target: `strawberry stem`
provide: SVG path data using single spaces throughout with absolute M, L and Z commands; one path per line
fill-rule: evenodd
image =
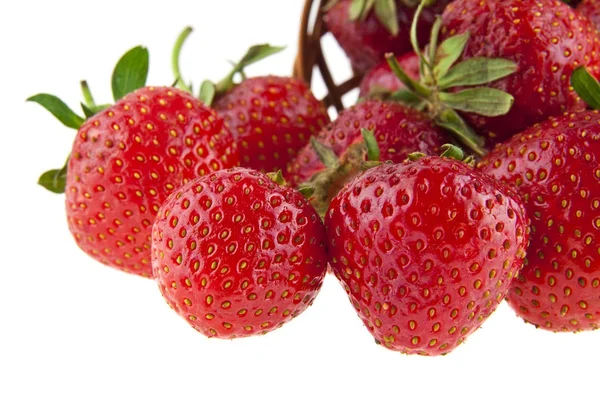
M 88 84 L 86 80 L 81 80 L 80 85 L 82 93 L 84 99 L 84 103 L 88 108 L 93 109 L 96 107 L 96 104 Z
M 171 61 L 172 63 L 172 69 L 174 76 L 176 80 L 176 86 L 183 90 L 191 93 L 192 91 L 191 87 L 183 80 L 180 68 L 180 56 L 181 50 L 186 40 L 193 30 L 194 29 L 188 26 L 180 33 L 176 40 L 175 44 L 173 48 Z

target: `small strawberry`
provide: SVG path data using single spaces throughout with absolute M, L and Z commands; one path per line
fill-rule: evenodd
M 427 154 L 436 154 L 442 144 L 447 143 L 447 138 L 443 131 L 432 124 L 425 115 L 415 110 L 397 103 L 385 102 L 378 100 L 367 100 L 343 111 L 333 123 L 319 133 L 315 138 L 321 143 L 329 147 L 338 156 L 342 156 L 352 144 L 362 141 L 361 130 L 366 129 L 374 132 L 380 151 L 382 161 L 402 162 L 410 153 L 418 151 Z M 300 150 L 297 156 L 288 166 L 288 177 L 292 184 L 296 186 L 307 181 L 312 177 L 326 168 L 312 145 L 308 144 Z
M 250 336 L 274 330 L 303 312 L 313 301 L 320 289 L 326 270 L 325 232 L 321 220 L 309 203 L 297 192 L 280 185 L 282 176 L 271 178 L 259 172 L 242 168 L 216 172 L 188 183 L 181 188 L 165 202 L 153 227 L 153 267 L 161 291 L 169 305 L 195 329 L 209 337 L 229 338 Z
M 332 201 L 325 220 L 329 243 L 330 264 L 364 323 L 378 343 L 390 349 L 410 354 L 435 355 L 446 354 L 458 346 L 486 320 L 503 299 L 522 265 L 528 238 L 527 220 L 520 200 L 505 186 L 460 161 L 437 157 L 425 157 L 416 161 L 393 165 L 385 164 L 371 169 L 348 184 Z
M 445 9 L 443 16 L 442 39 L 457 38 L 467 33 L 470 37 L 465 46 L 462 61 L 481 57 L 498 57 L 514 61 L 518 67 L 515 73 L 485 85 L 489 88 L 499 89 L 514 96 L 514 105 L 509 113 L 499 116 L 478 116 L 464 112 L 465 119 L 476 131 L 487 136 L 490 145 L 507 139 L 514 134 L 553 115 L 559 115 L 566 111 L 584 110 L 586 105 L 570 87 L 569 79 L 575 67 L 581 65 L 588 67 L 596 77 L 600 74 L 600 36 L 590 21 L 559 0 L 539 0 L 533 1 L 511 0 L 483 1 L 477 0 L 456 0 Z
M 144 64 L 147 72 L 147 56 L 135 49 L 128 53 L 117 67 L 113 76 L 113 90 L 117 101 L 114 105 L 98 107 L 92 104 L 83 107 L 91 116 L 85 121 L 54 96 L 42 94 L 29 99 L 44 106 L 70 127 L 78 129 L 69 160 L 63 169 L 50 171 L 42 175 L 39 183 L 53 192 L 66 192 L 66 211 L 69 228 L 81 249 L 100 262 L 124 271 L 148 277 L 152 275 L 150 260 L 150 244 L 151 227 L 160 206 L 170 193 L 186 182 L 215 170 L 238 165 L 237 151 L 231 135 L 215 112 L 185 92 L 169 87 L 142 87 L 131 93 L 127 92 L 145 84 Z M 136 77 L 121 81 L 122 76 Z M 92 99 L 86 89 L 86 98 Z
M 401 55 L 412 50 L 409 38 L 410 27 L 418 1 L 382 0 L 369 1 L 365 0 L 332 0 L 326 7 L 325 19 L 327 26 L 348 56 L 354 69 L 359 73 L 364 73 L 375 67 L 384 59 L 384 55 L 389 52 Z M 421 44 L 427 43 L 436 14 L 441 13 L 450 0 L 438 0 L 423 12 L 422 23 L 418 28 L 418 37 Z
M 516 185 L 524 200 L 528 213 L 532 219 L 531 246 L 528 253 L 525 267 L 508 295 L 508 301 L 519 316 L 538 327 L 553 331 L 576 331 L 598 329 L 600 325 L 600 114 L 596 111 L 584 111 L 551 118 L 522 132 L 494 149 L 478 166 L 480 170 L 502 181 Z M 600 87 L 596 82 L 596 92 L 600 95 Z M 580 87 L 575 80 L 572 85 Z
M 376 67 L 367 73 L 360 83 L 360 92 L 359 96 L 362 98 L 388 93 L 392 93 L 405 88 L 405 86 L 398 78 L 391 68 L 387 61 L 383 61 Z M 419 80 L 420 61 L 419 56 L 413 52 L 402 55 L 397 58 L 398 63 L 411 79 Z
M 583 16 L 588 18 L 597 28 L 600 28 L 600 1 L 596 0 L 583 0 L 576 6 L 576 11 Z
M 209 81 L 203 82 L 200 92 L 200 98 L 206 105 L 213 105 L 218 114 L 225 119 L 226 125 L 235 136 L 238 144 L 242 166 L 265 172 L 269 172 L 284 169 L 287 164 L 295 155 L 298 150 L 308 143 L 309 139 L 330 121 L 327 111 L 322 102 L 318 101 L 304 82 L 291 77 L 264 76 L 247 79 L 243 72 L 246 67 L 284 49 L 267 45 L 259 45 L 250 48 L 245 56 L 235 65 L 229 75 L 215 85 Z M 188 28 L 182 32 L 176 43 L 173 60 L 178 60 L 180 49 L 192 29 Z M 177 61 L 174 72 L 182 88 L 191 92 L 191 88 L 183 83 Z M 235 85 L 234 78 L 239 74 L 243 80 Z

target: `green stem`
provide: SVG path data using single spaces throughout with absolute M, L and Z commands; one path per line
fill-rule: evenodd
M 190 86 L 186 84 L 182 77 L 180 66 L 180 55 L 183 45 L 188 37 L 194 29 L 190 27 L 186 27 L 180 34 L 177 39 L 174 46 L 172 54 L 172 70 L 175 78 L 177 87 L 190 93 L 192 90 Z
M 385 56 L 390 67 L 395 74 L 407 88 L 419 96 L 426 99 L 432 95 L 432 91 L 428 88 L 423 85 L 419 82 L 412 79 L 408 75 L 402 68 L 398 62 L 395 56 L 391 53 L 387 53 Z
M 83 80 L 80 83 L 85 105 L 89 108 L 91 109 L 95 109 L 96 108 L 96 104 L 88 84 L 87 81 Z

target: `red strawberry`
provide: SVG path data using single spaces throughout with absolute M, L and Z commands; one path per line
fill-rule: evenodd
M 534 1 L 512 0 L 483 1 L 477 0 L 455 0 L 443 12 L 442 39 L 469 32 L 470 36 L 461 59 L 471 59 L 477 57 L 499 57 L 514 61 L 518 72 L 485 85 L 514 95 L 514 107 L 504 115 L 491 117 L 474 115 L 470 113 L 464 114 L 471 126 L 490 139 L 490 144 L 503 141 L 518 132 L 553 115 L 561 115 L 564 111 L 585 109 L 586 105 L 570 87 L 569 79 L 575 67 L 579 65 L 587 66 L 596 76 L 600 75 L 600 46 L 599 35 L 595 27 L 584 17 L 559 0 L 538 0 Z
M 421 113 L 415 110 L 397 103 L 390 103 L 377 100 L 368 100 L 343 111 L 336 120 L 316 137 L 318 141 L 331 148 L 336 155 L 342 156 L 351 145 L 362 140 L 361 129 L 367 129 L 373 131 L 379 145 L 382 161 L 402 162 L 408 154 L 417 151 L 427 154 L 436 154 L 442 144 L 447 141 L 446 135 Z M 320 160 L 314 148 L 309 144 L 299 151 L 297 156 L 288 166 L 288 176 L 293 186 L 307 181 L 316 174 L 326 168 Z
M 325 222 L 330 245 L 330 262 L 336 276 L 340 280 L 357 312 L 377 342 L 390 349 L 410 354 L 437 355 L 449 353 L 478 328 L 504 298 L 514 277 L 521 268 L 528 238 L 528 228 L 522 204 L 506 187 L 459 161 L 436 157 L 426 157 L 414 162 L 373 168 L 347 185 L 332 201 Z
M 73 145 L 66 181 L 66 204 L 69 227 L 79 246 L 87 253 L 101 262 L 125 271 L 151 277 L 150 252 L 150 231 L 159 207 L 170 193 L 185 182 L 219 169 L 238 165 L 237 152 L 231 135 L 215 112 L 188 94 L 172 88 L 163 87 L 155 88 L 142 88 L 126 96 L 114 105 L 90 118 L 80 128 Z
M 239 164 L 237 149 L 232 136 L 215 112 L 187 93 L 168 87 L 145 87 L 149 57 L 147 50 L 140 46 L 129 50 L 118 62 L 112 77 L 112 90 L 116 104 L 96 106 L 86 82 L 81 82 L 85 101 L 81 106 L 88 120 L 77 115 L 64 103 L 53 95 L 39 94 L 28 99 L 43 106 L 67 126 L 78 130 L 69 159 L 63 168 L 46 172 L 40 177 L 39 184 L 56 193 L 66 192 L 66 211 L 69 228 L 81 249 L 100 262 L 124 271 L 148 277 L 152 275 L 150 247 L 151 227 L 160 206 L 170 193 L 187 181 L 221 168 L 230 168 Z
M 594 0 L 583 0 L 577 5 L 576 9 L 581 15 L 586 17 L 598 28 L 600 28 L 600 1 Z
M 246 80 L 217 98 L 214 107 L 225 120 L 228 127 L 237 138 L 239 146 L 242 166 L 267 172 L 284 169 L 287 164 L 303 146 L 307 144 L 310 138 L 329 122 L 328 114 L 323 104 L 317 100 L 304 82 L 291 78 L 269 76 L 271 77 L 259 77 Z
M 239 146 L 241 166 L 265 172 L 283 170 L 299 149 L 307 143 L 311 137 L 330 121 L 326 109 L 323 104 L 315 98 L 310 89 L 304 82 L 291 77 L 264 76 L 247 79 L 243 70 L 248 66 L 281 51 L 284 47 L 274 47 L 267 44 L 252 46 L 238 63 L 234 65 L 232 71 L 218 83 L 203 81 L 200 91 L 200 98 L 207 105 L 213 104 L 219 115 L 224 118 L 229 129 L 235 136 Z M 180 87 L 191 92 L 191 87 L 186 84 L 181 77 L 178 61 L 181 48 L 192 30 L 189 26 L 180 35 L 176 42 L 174 50 L 174 73 Z M 237 75 L 241 76 L 242 82 L 236 85 L 233 80 Z
M 206 336 L 224 338 L 244 337 L 268 332 L 279 327 L 301 313 L 312 303 L 320 288 L 326 271 L 325 232 L 321 220 L 305 199 L 297 192 L 274 183 L 264 174 L 243 167 L 214 173 L 189 183 L 181 188 L 165 202 L 153 227 L 153 266 L 161 292 L 171 307 L 193 327 Z
M 389 52 L 400 55 L 412 50 L 409 38 L 410 25 L 415 12 L 414 8 L 406 5 L 406 1 L 375 0 L 368 6 L 364 6 L 365 0 L 340 0 L 334 1 L 335 5 L 328 9 L 325 16 L 325 20 L 328 28 L 333 34 L 350 59 L 353 67 L 358 73 L 364 73 L 378 65 L 384 58 L 385 54 Z M 450 0 L 437 0 L 435 4 L 425 10 L 422 17 L 423 23 L 419 26 L 418 33 L 419 42 L 423 45 L 427 43 L 436 14 L 441 13 Z M 357 7 L 355 3 L 363 3 L 362 7 Z
M 568 114 L 550 119 L 523 132 L 500 145 L 481 162 L 478 169 L 502 181 L 515 184 L 522 194 L 529 215 L 532 219 L 531 244 L 523 271 L 514 284 L 508 297 L 508 302 L 522 318 L 538 327 L 553 331 L 575 331 L 596 329 L 600 327 L 600 115 L 597 110 Z
M 388 61 L 384 61 L 369 72 L 363 79 L 360 85 L 360 92 L 359 96 L 362 98 L 375 94 L 375 95 L 382 92 L 387 93 L 391 93 L 406 87 L 398 78 L 391 69 Z M 417 54 L 413 52 L 407 53 L 397 58 L 399 64 L 411 79 L 419 80 L 420 60 Z

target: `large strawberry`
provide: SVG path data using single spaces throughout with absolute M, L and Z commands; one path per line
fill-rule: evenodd
M 266 172 L 284 169 L 300 148 L 307 144 L 311 136 L 315 134 L 330 121 L 324 104 L 317 100 L 306 83 L 291 77 L 263 76 L 246 79 L 244 68 L 282 50 L 282 48 L 265 45 L 252 46 L 241 60 L 235 64 L 231 72 L 222 80 L 215 84 L 208 81 L 203 82 L 200 91 L 200 98 L 207 105 L 212 105 L 225 120 L 228 127 L 237 140 L 242 166 Z M 186 28 L 179 37 L 174 48 L 175 74 L 181 87 L 191 92 L 192 89 L 182 81 L 178 64 L 179 52 L 186 38 L 191 32 L 191 28 Z M 234 83 L 234 79 L 239 74 L 243 80 L 238 84 Z
M 328 4 L 325 19 L 328 28 L 333 34 L 350 59 L 353 67 L 358 73 L 364 73 L 373 68 L 383 60 L 385 54 L 390 52 L 400 55 L 412 50 L 409 38 L 410 27 L 418 1 L 406 0 L 377 0 L 373 1 L 363 0 L 333 0 Z M 423 45 L 427 43 L 436 14 L 441 13 L 450 0 L 438 0 L 423 13 L 423 22 L 418 29 L 419 42 Z
M 324 162 L 326 158 L 315 149 L 315 143 L 308 144 L 288 166 L 288 177 L 294 187 L 308 182 L 318 190 L 311 200 L 321 214 L 327 209 L 327 205 L 338 189 L 343 186 L 344 182 L 360 171 L 360 165 L 349 164 L 360 164 L 361 153 L 356 154 L 357 146 L 363 142 L 362 129 L 373 132 L 379 148 L 379 160 L 384 161 L 402 162 L 411 153 L 417 151 L 427 154 L 436 154 L 443 143 L 447 142 L 447 135 L 422 113 L 404 105 L 376 100 L 368 100 L 343 111 L 336 120 L 316 137 L 316 141 L 330 149 L 332 162 Z
M 464 60 L 480 57 L 499 57 L 515 61 L 518 72 L 487 84 L 488 87 L 499 89 L 514 96 L 514 105 L 508 114 L 493 117 L 481 116 L 465 113 L 465 117 L 473 128 L 488 137 L 490 144 L 503 141 L 518 132 L 553 115 L 559 115 L 566 111 L 583 110 L 586 106 L 572 89 L 569 80 L 574 68 L 579 65 L 587 66 L 595 76 L 600 75 L 600 47 L 599 34 L 590 21 L 559 0 L 499 0 L 495 1 L 465 0 L 455 0 L 445 9 L 443 16 L 442 39 L 459 36 L 466 33 L 470 34 L 462 56 Z
M 150 237 L 151 227 L 160 206 L 170 193 L 186 182 L 219 169 L 238 165 L 238 155 L 232 136 L 215 112 L 187 93 L 168 87 L 143 87 L 127 94 L 137 86 L 144 86 L 144 55 L 135 51 L 126 55 L 115 71 L 113 82 L 116 103 L 103 109 L 90 104 L 83 107 L 90 116 L 85 122 L 55 97 L 42 94 L 29 99 L 43 105 L 70 126 L 78 130 L 67 165 L 63 169 L 46 172 L 40 179 L 40 183 L 54 192 L 66 192 L 66 211 L 69 228 L 81 248 L 98 261 L 124 271 L 148 277 L 152 275 L 150 259 Z M 130 76 L 130 80 L 121 80 L 120 76 Z M 141 68 L 128 70 L 133 64 Z M 94 107 L 98 113 L 92 115 Z
M 380 64 L 367 73 L 360 83 L 360 89 L 359 96 L 362 98 L 370 97 L 375 97 L 389 93 L 395 92 L 406 87 L 398 78 L 391 68 L 387 61 L 382 61 Z M 396 58 L 398 63 L 408 75 L 412 79 L 419 80 L 420 61 L 419 57 L 415 52 L 410 52 Z
M 329 242 L 330 264 L 363 322 L 379 343 L 390 349 L 411 354 L 433 355 L 446 354 L 459 345 L 485 321 L 503 299 L 522 265 L 528 238 L 527 222 L 521 202 L 507 187 L 460 161 L 437 157 L 426 157 L 417 161 L 393 165 L 386 164 L 369 170 L 347 185 L 332 201 L 325 221 Z
M 600 115 L 597 110 L 564 114 L 560 117 L 554 117 L 528 129 L 495 148 L 479 165 L 480 170 L 502 181 L 516 185 L 522 194 L 528 213 L 532 220 L 531 244 L 523 271 L 515 282 L 508 297 L 508 302 L 522 318 L 538 327 L 554 331 L 576 331 L 600 328 Z
M 209 337 L 230 338 L 256 335 L 274 330 L 298 315 L 311 305 L 321 286 L 327 267 L 325 232 L 321 220 L 312 207 L 298 192 L 280 185 L 264 174 L 243 168 L 235 168 L 214 173 L 189 183 L 178 190 L 162 207 L 153 229 L 153 266 L 161 292 L 170 306 L 194 328 Z

